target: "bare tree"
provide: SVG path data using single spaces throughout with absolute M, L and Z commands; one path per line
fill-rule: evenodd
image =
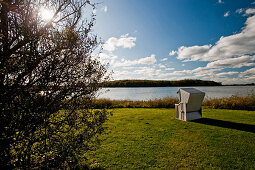
M 100 84 L 106 80 L 106 71 L 105 66 L 100 64 L 92 55 L 99 44 L 96 35 L 92 34 L 92 30 L 95 20 L 95 16 L 92 11 L 96 6 L 88 0 L 0 0 L 0 21 L 0 109 L 1 120 L 0 127 L 0 163 L 2 168 L 55 168 L 74 167 L 79 165 L 79 160 L 85 159 L 84 154 L 87 150 L 93 148 L 97 140 L 97 135 L 103 131 L 102 125 L 106 120 L 108 113 L 104 110 L 93 111 L 91 108 L 91 102 L 95 95 L 96 91 L 100 88 Z M 88 13 L 91 13 L 85 21 L 83 15 Z

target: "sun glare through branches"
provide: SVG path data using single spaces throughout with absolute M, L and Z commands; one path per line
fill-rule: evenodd
M 41 7 L 39 11 L 39 15 L 41 16 L 42 20 L 46 22 L 51 20 L 53 18 L 54 14 L 52 10 L 42 7 Z

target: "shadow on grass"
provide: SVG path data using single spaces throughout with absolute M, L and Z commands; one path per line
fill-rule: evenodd
M 200 118 L 202 119 L 193 120 L 192 122 L 200 123 L 202 124 L 216 126 L 220 127 L 233 129 L 249 132 L 255 133 L 255 125 L 245 124 L 241 123 L 237 123 L 226 121 L 213 119 L 207 118 Z

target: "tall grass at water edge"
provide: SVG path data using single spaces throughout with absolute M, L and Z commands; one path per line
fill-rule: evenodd
M 255 110 L 255 93 L 252 93 L 247 96 L 239 96 L 235 95 L 230 97 L 220 98 L 209 99 L 205 99 L 203 103 L 203 106 L 209 106 L 215 109 L 223 109 L 248 110 Z
M 177 98 L 173 98 L 167 97 L 168 98 L 157 99 L 145 101 L 139 101 L 123 100 L 119 100 L 101 99 L 97 99 L 93 101 L 93 104 L 94 108 L 173 108 L 175 103 L 178 103 L 178 99 Z
M 96 98 L 93 102 L 93 107 L 96 108 L 174 108 L 175 104 L 179 102 L 177 98 L 167 97 L 168 98 L 157 99 L 145 101 L 141 101 L 121 100 L 97 99 Z M 255 93 L 252 93 L 247 96 L 240 96 L 234 95 L 230 97 L 219 98 L 205 99 L 203 102 L 203 106 L 207 106 L 212 108 L 215 109 L 223 109 L 244 110 L 255 110 Z

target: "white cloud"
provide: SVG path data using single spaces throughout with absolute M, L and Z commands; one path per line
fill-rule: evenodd
M 110 56 L 104 53 L 100 53 L 99 56 L 100 60 L 105 60 L 110 58 Z
M 197 68 L 189 71 L 191 71 L 191 72 L 196 74 L 203 73 L 214 73 L 215 71 L 219 71 L 223 69 L 221 68 L 215 68 L 203 67 L 199 67 Z
M 168 59 L 169 58 L 165 58 L 161 59 L 161 61 L 167 61 Z
M 164 70 L 171 71 L 175 69 L 176 68 L 167 68 Z
M 215 72 L 220 70 L 214 69 L 207 69 L 209 70 L 205 70 L 201 72 L 195 72 L 194 74 L 197 78 L 206 79 L 212 79 L 212 80 L 216 77 Z
M 244 9 L 242 8 L 238 9 L 237 8 L 236 13 L 238 13 L 240 14 L 244 12 Z
M 179 76 L 184 75 L 191 74 L 190 70 L 183 70 L 181 71 L 175 71 L 171 73 L 166 73 L 167 76 Z
M 227 68 L 235 69 L 236 68 L 240 68 L 245 66 L 248 67 L 255 66 L 255 62 L 254 64 L 255 59 L 255 55 L 253 56 L 246 56 L 248 55 L 234 58 L 230 58 L 214 61 L 209 63 L 204 67 L 199 67 L 193 70 L 189 70 L 190 73 L 194 74 L 195 77 L 202 79 L 208 79 L 216 81 L 223 82 L 223 84 L 235 83 L 239 83 L 239 85 L 241 81 L 243 83 L 247 83 L 251 82 L 251 79 L 247 77 L 245 78 L 243 77 L 239 78 L 239 82 L 235 79 L 231 78 L 231 81 L 229 78 L 225 78 L 225 77 L 238 74 L 238 72 L 234 71 L 227 72 L 215 73 L 221 71 Z M 247 71 L 247 73 L 249 72 L 250 74 L 254 72 L 251 70 L 252 71 Z
M 155 57 L 157 55 L 153 54 L 151 56 L 139 59 L 138 62 L 140 64 L 150 64 L 148 65 L 156 63 L 157 61 Z
M 121 37 L 119 39 L 115 37 L 113 37 L 109 38 L 103 46 L 103 49 L 110 52 L 114 51 L 118 48 L 116 47 L 130 48 L 134 47 L 136 44 L 135 45 L 136 37 L 129 37 L 129 34 L 124 34 L 126 35 L 121 35 Z
M 159 64 L 157 65 L 161 68 L 166 68 L 166 66 L 161 64 Z
M 103 6 L 101 9 L 102 11 L 106 13 L 108 11 L 108 7 L 107 6 Z
M 187 47 L 183 46 L 179 48 L 177 54 L 178 54 L 177 59 L 183 60 L 186 61 L 214 61 L 219 60 L 241 56 L 248 55 L 255 53 L 255 17 L 254 15 L 249 17 L 248 17 L 245 23 L 245 26 L 240 33 L 239 33 L 224 37 L 223 36 L 216 42 L 214 46 L 210 45 L 199 46 L 195 46 Z M 251 13 L 251 10 L 247 12 L 247 9 L 245 13 Z
M 220 4 L 222 4 L 225 3 L 221 0 L 218 0 L 219 5 Z
M 252 68 L 240 73 L 240 77 L 241 75 L 242 77 L 245 76 L 251 76 L 251 75 L 255 76 L 255 67 L 253 68 Z
M 226 11 L 228 12 L 224 13 L 224 17 L 228 17 L 230 15 L 230 11 Z
M 169 53 L 169 56 L 172 56 L 176 54 L 178 52 L 173 50 Z
M 156 67 L 135 67 L 130 70 L 120 71 L 119 70 L 114 72 L 113 77 L 117 78 L 118 79 L 145 79 L 146 76 L 146 79 L 161 79 L 163 74 L 162 70 L 156 69 L 154 68 Z
M 136 65 L 140 64 L 145 65 L 151 65 L 156 63 L 157 61 L 155 56 L 157 55 L 153 54 L 152 55 L 144 58 L 141 58 L 137 60 L 127 60 L 123 59 L 119 62 L 116 62 L 114 66 L 117 67 L 122 67 Z
M 108 63 L 112 65 L 113 64 L 114 64 L 118 57 L 119 56 L 116 56 L 112 54 L 100 53 L 99 55 L 99 59 L 102 64 L 108 64 Z
M 203 46 L 194 46 L 188 47 L 182 46 L 179 48 L 177 53 L 178 55 L 177 59 L 188 61 L 198 60 L 202 59 L 200 58 L 207 53 L 211 47 L 211 45 L 205 45 Z
M 244 72 L 244 73 L 253 74 L 255 75 L 255 67 L 250 69 L 249 69 L 245 71 Z
M 225 77 L 235 75 L 239 73 L 240 72 L 224 72 L 216 74 L 216 76 L 223 77 Z
M 255 5 L 255 1 L 250 4 Z
M 100 53 L 99 55 L 100 59 L 105 60 L 111 58 L 110 55 L 109 55 L 105 53 Z
M 149 74 L 150 75 L 155 74 L 155 70 L 156 71 L 154 68 L 150 67 L 140 67 L 142 68 L 138 68 L 137 70 L 134 70 L 134 73 L 139 74 L 141 74 L 145 76 Z
M 127 79 L 131 79 L 138 78 L 133 76 L 135 76 L 134 73 L 134 72 L 126 70 L 122 71 L 124 70 L 121 71 L 117 70 L 118 71 L 115 70 L 112 75 L 113 79 L 116 80 Z
M 248 15 L 255 14 L 255 9 L 251 8 L 250 8 L 245 11 L 245 15 Z
M 214 79 L 214 81 L 223 82 L 223 84 L 235 84 L 254 83 L 255 81 L 255 75 L 248 77 L 238 77 L 234 78 L 222 77 L 218 77 Z
M 246 66 L 254 66 L 255 64 L 255 63 L 252 62 L 255 61 L 255 54 L 254 56 L 250 56 L 246 55 L 244 56 L 233 58 L 229 58 L 221 60 L 214 61 L 207 64 L 207 68 L 240 68 Z
M 186 64 L 182 64 L 183 68 L 185 65 Z
M 121 62 L 116 62 L 114 65 L 114 67 L 125 67 L 135 65 L 138 63 L 134 60 L 135 61 L 129 60 L 123 60 L 125 59 L 121 60 Z

